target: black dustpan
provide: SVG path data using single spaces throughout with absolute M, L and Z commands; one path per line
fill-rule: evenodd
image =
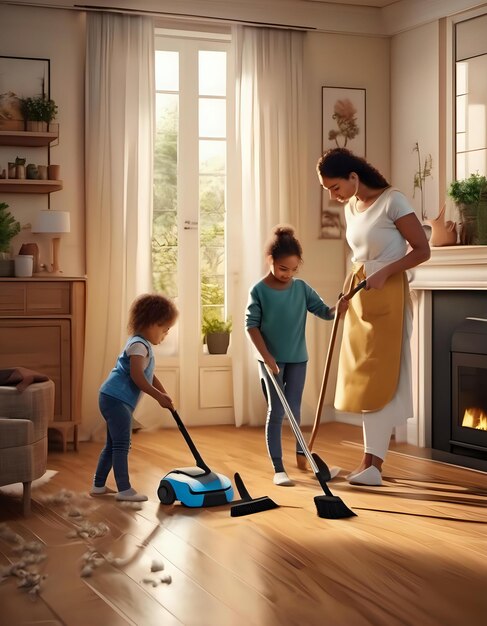
M 281 386 L 268 366 L 266 364 L 266 369 L 269 377 L 272 381 L 293 431 L 298 442 L 302 448 L 315 475 L 323 489 L 325 495 L 316 496 L 314 500 L 318 516 L 323 518 L 332 519 L 341 519 L 356 516 L 356 513 L 349 509 L 342 500 L 338 496 L 334 496 L 326 483 L 332 478 L 329 469 L 325 462 L 315 453 L 311 453 L 305 441 L 298 424 L 290 408 Z
M 242 516 L 278 508 L 279 505 L 275 503 L 272 499 L 267 496 L 259 497 L 261 498 L 252 499 L 244 484 L 242 479 L 238 473 L 235 473 L 234 478 L 235 484 L 242 500 L 232 505 L 231 510 L 231 516 L 234 517 Z

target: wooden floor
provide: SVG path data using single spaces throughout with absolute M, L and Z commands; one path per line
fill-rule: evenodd
M 0 583 L 0 625 L 7 626 L 34 624 L 81 626 L 156 625 L 235 626 L 252 624 L 262 626 L 395 626 L 474 626 L 487 623 L 487 475 L 412 456 L 418 450 L 407 446 L 393 446 L 384 467 L 385 483 L 382 488 L 352 487 L 343 478 L 361 458 L 361 429 L 343 424 L 323 424 L 315 449 L 330 465 L 340 465 L 344 470 L 329 486 L 358 516 L 332 521 L 317 517 L 313 496 L 323 493 L 311 472 L 300 472 L 294 465 L 294 442 L 289 430 L 284 436 L 286 466 L 297 486 L 284 488 L 274 486 L 264 443 L 263 429 L 219 427 L 192 428 L 191 433 L 209 467 L 232 478 L 235 471 L 240 472 L 253 498 L 268 495 L 281 507 L 241 518 L 230 517 L 230 505 L 203 509 L 189 509 L 177 504 L 168 507 L 159 503 L 156 490 L 163 475 L 175 467 L 194 464 L 178 430 L 135 433 L 129 461 L 133 486 L 150 497 L 138 510 L 115 502 L 112 496 L 91 498 L 87 495 L 101 443 L 81 443 L 79 452 L 49 452 L 48 468 L 59 472 L 48 482 L 33 491 L 33 514 L 28 520 L 21 517 L 19 500 L 0 494 L 0 572 L 21 557 L 15 551 L 15 533 L 25 541 L 39 540 L 45 560 L 27 567 L 44 575 L 38 595 L 31 596 L 26 588 L 17 588 L 18 577 L 8 576 Z M 80 576 L 84 566 L 98 556 L 90 576 Z M 150 572 L 157 560 L 163 560 L 163 571 Z M 163 574 L 171 576 L 171 583 L 157 583 Z

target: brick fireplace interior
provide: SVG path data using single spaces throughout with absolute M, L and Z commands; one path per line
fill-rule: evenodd
M 487 320 L 487 303 L 487 292 L 471 290 L 439 290 L 432 293 L 432 430 L 431 434 L 432 454 L 435 459 L 480 470 L 487 471 L 487 431 L 484 426 L 487 413 Z

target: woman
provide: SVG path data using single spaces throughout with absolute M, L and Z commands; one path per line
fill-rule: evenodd
M 352 250 L 352 273 L 346 290 L 366 278 L 366 289 L 359 292 L 350 300 L 348 312 L 345 317 L 339 362 L 335 406 L 338 410 L 361 413 L 363 419 L 364 453 L 361 464 L 346 477 L 351 484 L 381 486 L 382 464 L 388 449 L 393 428 L 413 416 L 410 343 L 412 324 L 412 312 L 406 271 L 429 259 L 430 249 L 422 226 L 404 195 L 390 186 L 382 174 L 364 159 L 343 148 L 326 151 L 317 163 L 317 172 L 321 184 L 329 193 L 331 199 L 345 204 L 346 238 Z

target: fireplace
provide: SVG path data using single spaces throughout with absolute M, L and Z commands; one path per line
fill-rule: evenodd
M 458 453 L 487 461 L 487 319 L 475 318 L 468 318 L 454 330 L 451 343 L 451 379 L 452 397 L 451 420 L 451 434 L 450 444 L 452 453 Z
M 433 292 L 432 300 L 432 407 L 432 427 L 431 438 L 432 456 L 436 459 L 481 470 L 487 472 L 487 293 L 480 291 L 439 291 Z

